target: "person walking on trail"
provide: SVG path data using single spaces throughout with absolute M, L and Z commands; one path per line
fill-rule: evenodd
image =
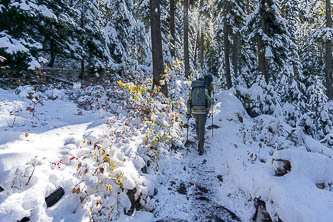
M 195 121 L 197 140 L 199 141 L 198 146 L 199 155 L 202 155 L 204 152 L 205 130 L 205 126 L 208 114 L 209 114 L 210 108 L 214 105 L 214 101 L 211 97 L 211 92 L 214 92 L 214 87 L 212 83 L 213 79 L 211 75 L 207 75 L 203 78 L 205 79 L 201 78 L 192 82 L 192 88 L 190 92 L 189 99 L 187 102 L 187 118 L 189 119 L 192 113 Z

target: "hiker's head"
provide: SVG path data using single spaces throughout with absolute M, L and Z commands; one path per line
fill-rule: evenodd
M 213 79 L 212 75 L 208 74 L 209 75 L 205 75 L 204 80 L 206 85 L 210 85 L 213 81 Z

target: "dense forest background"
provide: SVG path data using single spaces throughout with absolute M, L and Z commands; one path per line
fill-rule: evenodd
M 223 87 L 234 88 L 250 115 L 254 117 L 260 114 L 272 114 L 282 116 L 292 126 L 301 126 L 305 132 L 329 145 L 333 145 L 332 98 L 332 36 L 331 2 L 322 0 L 309 1 L 305 0 L 214 0 L 202 1 L 186 0 L 182 1 L 174 0 L 124 0 L 120 1 L 106 0 L 65 0 L 61 1 L 17 0 L 3 0 L 0 4 L 0 48 L 2 81 L 18 78 L 33 78 L 44 70 L 52 70 L 51 67 L 72 70 L 83 80 L 121 77 L 127 79 L 135 79 L 139 77 L 150 78 L 154 72 L 152 86 L 162 86 L 163 94 L 168 95 L 167 82 L 163 80 L 168 78 L 167 71 L 176 60 L 183 64 L 179 73 L 191 79 L 210 73 L 219 78 Z

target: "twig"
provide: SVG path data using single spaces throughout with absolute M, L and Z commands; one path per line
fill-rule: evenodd
M 34 173 L 35 169 L 35 164 L 32 164 L 33 168 L 33 170 L 26 184 L 27 185 L 28 185 Z
M 16 116 L 14 116 L 14 118 L 11 128 L 13 128 L 15 122 Z

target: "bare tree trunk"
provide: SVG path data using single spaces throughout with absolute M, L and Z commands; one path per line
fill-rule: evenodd
M 258 51 L 259 73 L 262 73 L 265 77 L 266 82 L 267 84 L 269 80 L 268 67 L 267 61 L 265 55 L 265 48 L 263 38 L 263 36 L 259 36 L 258 39 Z M 261 27 L 264 34 L 266 31 L 266 25 L 265 21 L 266 17 L 265 8 L 265 4 L 266 0 L 260 0 L 260 11 Z
M 239 65 L 240 56 L 241 44 L 241 38 L 240 33 L 236 33 L 234 36 L 233 53 L 233 68 L 235 77 L 238 77 Z
M 224 56 L 225 60 L 226 76 L 227 86 L 229 90 L 232 86 L 231 74 L 229 56 L 230 58 L 230 53 L 229 34 L 229 25 L 228 23 L 226 14 L 228 13 L 229 9 L 229 5 L 227 1 L 225 1 L 224 6 L 225 13 L 224 20 Z
M 326 54 L 325 58 L 326 68 L 326 79 L 327 95 L 330 100 L 332 100 L 333 98 L 332 79 L 332 44 L 331 40 L 326 40 Z M 326 0 L 326 27 L 328 28 L 332 28 L 331 6 L 331 2 L 330 0 Z
M 171 42 L 171 46 L 170 50 L 171 52 L 171 56 L 174 57 L 175 55 L 175 44 L 176 40 L 175 29 L 175 0 L 170 0 L 170 22 L 169 27 L 170 25 Z
M 200 36 L 200 28 L 197 33 L 197 37 L 196 39 L 194 52 L 194 56 L 193 63 L 194 61 L 194 65 L 197 69 L 197 60 L 199 48 Z
M 85 69 L 84 60 L 84 47 L 85 49 L 83 41 L 84 41 L 83 36 L 82 35 L 80 38 L 80 43 L 83 50 L 81 54 L 81 58 L 82 56 L 80 63 L 81 68 L 80 71 L 79 77 L 80 79 L 84 79 L 84 71 L 85 73 L 84 67 Z M 80 23 L 81 21 L 81 28 L 85 27 L 84 26 L 84 17 L 83 13 L 84 9 L 84 5 L 83 1 L 81 1 L 82 7 L 80 15 L 81 13 Z
M 200 11 L 199 20 L 200 39 L 199 46 L 200 50 L 200 54 L 199 58 L 200 62 L 200 66 L 201 70 L 203 68 L 204 52 L 204 25 L 202 21 L 201 21 L 203 17 L 202 12 L 201 10 Z M 201 0 L 200 3 L 200 10 L 201 9 L 203 8 L 203 6 L 204 0 Z
M 200 29 L 201 30 L 200 33 L 201 31 L 200 36 L 201 36 L 200 39 L 200 58 L 199 56 L 200 62 L 200 66 L 201 70 L 203 68 L 204 56 L 204 29 L 203 31 L 204 27 L 203 24 Z
M 161 34 L 160 19 L 160 0 L 151 0 L 150 3 L 151 26 L 152 51 L 153 69 L 153 87 L 156 86 L 161 86 L 162 91 L 162 93 L 166 96 L 168 96 L 168 92 L 167 83 L 162 84 L 162 86 L 159 81 L 165 79 L 162 77 L 164 73 L 163 61 L 162 40 Z
M 56 50 L 56 48 L 53 40 L 51 38 L 50 43 L 50 61 L 48 65 L 49 67 L 53 67 L 54 65 L 55 60 L 56 56 L 55 48 Z
M 189 57 L 189 51 L 188 34 L 189 30 L 188 25 L 188 9 L 189 7 L 188 0 L 184 0 L 184 51 L 185 69 L 185 77 L 188 78 L 190 74 Z

